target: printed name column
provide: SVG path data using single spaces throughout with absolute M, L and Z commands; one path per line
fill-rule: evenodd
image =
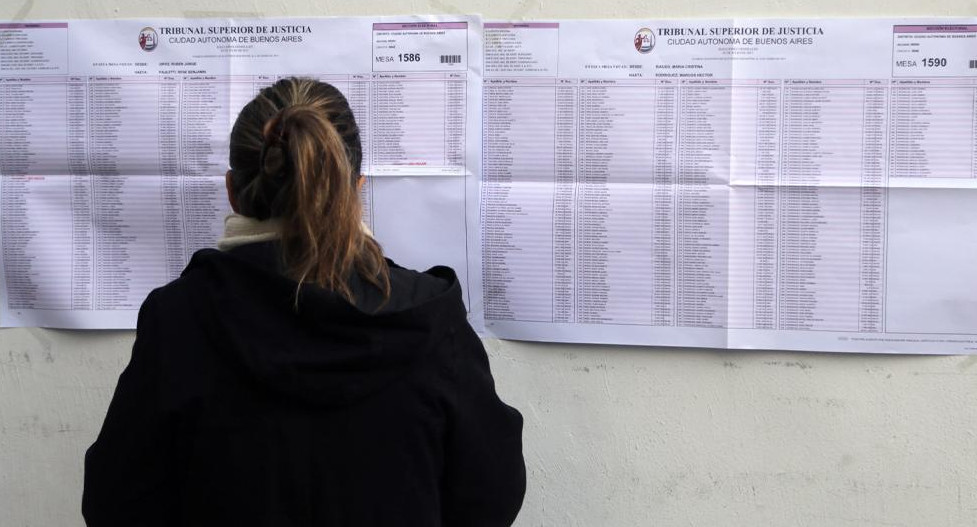
M 655 107 L 647 102 L 654 96 L 654 86 L 645 81 L 594 79 L 581 81 L 579 90 L 576 219 L 576 322 L 651 325 L 653 286 L 647 278 L 652 264 L 653 208 L 652 179 L 653 153 L 645 141 L 654 134 Z
M 371 105 L 371 119 L 373 126 L 373 140 L 371 156 L 374 172 L 389 172 L 392 167 L 410 167 L 430 170 L 445 165 L 445 117 L 446 99 L 444 74 L 375 73 L 373 77 Z
M 182 175 L 191 177 L 202 176 L 222 176 L 227 163 L 227 144 L 232 122 L 232 115 L 236 116 L 239 110 L 228 107 L 231 97 L 229 80 L 226 76 L 200 75 L 183 76 L 180 97 L 180 151 Z
M 680 100 L 678 191 L 676 199 L 676 326 L 687 327 L 720 328 L 726 326 L 728 248 L 727 237 L 730 140 L 731 88 L 728 81 L 689 81 L 682 82 Z
M 0 79 L 0 162 L 0 175 L 3 179 L 2 197 L 3 257 L 7 283 L 8 308 L 17 309 L 71 309 L 71 220 L 70 183 L 64 175 L 67 171 L 67 145 L 63 132 L 68 126 L 66 76 L 24 77 Z
M 224 189 L 224 175 L 228 157 L 228 139 L 233 121 L 240 109 L 229 107 L 232 97 L 230 86 L 234 84 L 228 76 L 192 75 L 183 78 L 181 104 L 181 163 L 183 168 L 182 189 L 183 214 L 185 225 L 187 258 L 199 249 L 215 246 L 223 227 L 223 218 L 229 210 Z
M 889 132 L 890 176 L 894 178 L 944 178 L 967 179 L 977 177 L 973 170 L 975 132 L 973 128 L 974 102 L 974 88 L 971 79 L 914 79 L 892 81 L 890 114 L 891 126 Z
M 554 122 L 555 88 L 553 79 L 488 79 L 483 88 L 483 214 L 483 286 L 486 292 L 485 315 L 492 320 L 510 320 L 551 322 L 553 318 L 552 234 L 554 154 Z
M 166 282 L 166 264 L 159 254 L 159 241 L 165 239 L 162 225 L 161 184 L 159 161 L 159 90 L 157 77 L 140 77 L 97 76 L 91 78 L 89 84 L 90 131 L 89 150 L 94 179 L 94 211 L 96 219 L 95 253 L 96 285 L 95 310 L 137 309 L 150 289 Z
M 795 330 L 858 331 L 860 271 L 860 220 L 864 127 L 865 92 L 863 81 L 823 80 L 788 80 L 784 88 L 779 240 L 779 329 Z

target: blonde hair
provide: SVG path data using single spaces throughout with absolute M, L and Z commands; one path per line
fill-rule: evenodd
M 356 303 L 348 281 L 354 272 L 381 291 L 387 300 L 390 294 L 389 270 L 379 244 L 361 228 L 361 207 L 357 187 L 362 161 L 362 149 L 357 125 L 346 98 L 334 86 L 312 79 L 286 78 L 265 89 L 242 109 L 231 132 L 230 145 L 231 189 L 241 214 L 258 219 L 278 218 L 281 222 L 281 256 L 286 274 L 300 284 L 312 283 L 337 292 L 351 302 Z

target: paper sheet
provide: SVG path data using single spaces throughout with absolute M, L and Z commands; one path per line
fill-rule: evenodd
M 977 353 L 977 40 L 976 20 L 631 20 L 486 23 L 482 203 L 486 330 L 497 337 L 549 341 L 863 352 Z
M 93 21 L 1 24 L 0 31 L 0 242 L 3 288 L 0 297 L 0 324 L 72 327 L 133 327 L 135 311 L 147 291 L 176 276 L 196 248 L 214 245 L 225 209 L 221 178 L 226 166 L 226 138 L 235 113 L 257 90 L 286 74 L 313 75 L 334 83 L 348 96 L 365 135 L 365 216 L 389 254 L 412 268 L 447 262 L 461 274 L 474 324 L 495 337 L 548 341 L 860 352 L 977 353 L 977 69 L 977 20 L 906 19 L 802 20 L 595 20 L 485 23 L 484 30 L 477 17 L 433 18 Z
M 4 326 L 45 326 L 75 328 L 134 328 L 137 309 L 149 291 L 177 277 L 195 250 L 216 245 L 228 207 L 224 187 L 229 132 L 239 110 L 264 87 L 287 75 L 311 76 L 335 84 L 350 102 L 362 132 L 366 184 L 364 216 L 389 256 L 405 265 L 421 269 L 438 264 L 452 265 L 461 277 L 469 305 L 481 306 L 478 264 L 478 239 L 468 240 L 467 224 L 476 222 L 480 159 L 481 21 L 475 16 L 438 17 L 270 19 L 176 19 L 0 23 L 0 278 L 0 323 Z

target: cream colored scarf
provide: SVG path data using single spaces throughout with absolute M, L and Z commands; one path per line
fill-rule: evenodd
M 260 220 L 235 213 L 231 213 L 224 219 L 224 233 L 217 243 L 218 250 L 226 251 L 239 246 L 252 243 L 274 240 L 280 238 L 281 220 L 277 218 L 272 218 L 265 220 Z M 366 234 L 372 237 L 372 232 L 365 223 L 361 223 L 361 227 Z
M 252 243 L 274 240 L 280 238 L 281 221 L 277 218 L 272 218 L 265 220 L 260 220 L 235 213 L 231 213 L 224 219 L 224 235 L 217 243 L 218 250 L 226 251 L 239 246 Z

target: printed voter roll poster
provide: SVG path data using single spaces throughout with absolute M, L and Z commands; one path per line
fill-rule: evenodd
M 365 137 L 365 218 L 391 257 L 410 267 L 450 264 L 461 275 L 472 322 L 485 336 L 538 341 L 847 352 L 977 353 L 977 30 L 975 19 L 794 19 L 489 21 L 473 17 L 408 17 L 375 19 L 172 19 L 168 20 L 11 22 L 0 25 L 0 262 L 0 326 L 132 327 L 138 305 L 149 290 L 177 276 L 194 250 L 215 244 L 226 208 L 221 179 L 226 167 L 226 138 L 236 111 L 260 89 L 284 75 L 310 75 L 335 83 L 350 100 Z
M 726 19 L 485 22 L 482 213 L 484 311 L 487 331 L 496 337 L 542 341 L 860 352 L 977 353 L 977 20 L 924 20 Z
M 0 31 L 0 325 L 81 328 L 134 328 L 137 310 L 149 291 L 177 277 L 197 249 L 216 246 L 229 211 L 224 186 L 230 129 L 240 109 L 263 88 L 289 75 L 314 77 L 335 85 L 349 100 L 361 130 L 364 149 L 364 217 L 387 254 L 401 264 L 420 269 L 444 263 L 457 270 L 474 321 L 481 321 L 479 241 L 467 227 L 478 222 L 478 182 L 480 175 L 481 21 L 475 16 L 389 18 L 79 20 L 1 23 Z

